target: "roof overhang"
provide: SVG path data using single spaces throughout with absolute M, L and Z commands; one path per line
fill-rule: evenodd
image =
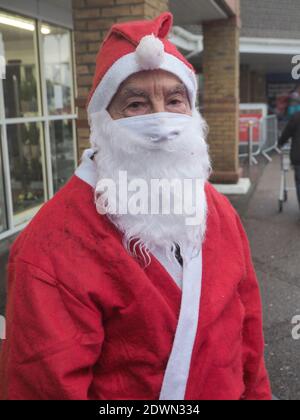
M 300 48 L 300 40 L 292 39 L 284 39 L 262 38 L 257 38 L 241 37 L 240 50 L 241 53 L 265 54 L 286 55 L 295 55 L 299 54 Z
M 223 19 L 226 19 L 231 16 L 238 15 L 239 11 L 238 2 L 235 0 L 191 0 L 187 1 L 177 0 L 169 0 L 170 9 L 174 16 L 174 21 L 175 25 L 200 24 L 204 22 Z
M 251 38 L 247 37 L 241 37 L 240 42 L 241 64 L 249 65 L 253 69 L 263 72 L 283 73 L 287 73 L 291 72 L 292 66 L 292 60 L 294 56 L 299 56 L 300 46 L 300 40 L 294 39 Z M 183 52 L 186 57 L 196 68 L 200 68 L 202 63 L 203 41 L 203 36 L 194 34 L 180 27 L 174 26 L 169 39 Z

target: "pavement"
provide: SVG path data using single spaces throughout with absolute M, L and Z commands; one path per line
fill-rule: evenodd
M 266 166 L 260 165 L 251 169 L 258 183 L 247 197 L 229 197 L 241 216 L 249 238 L 254 263 L 260 285 L 263 303 L 265 340 L 266 340 L 266 362 L 271 381 L 273 393 L 279 400 L 300 400 L 300 340 L 296 341 L 292 337 L 292 318 L 300 313 L 300 213 L 295 192 L 290 191 L 288 203 L 284 206 L 284 213 L 278 214 L 278 201 L 280 181 L 280 157 L 274 154 L 272 163 Z M 289 186 L 294 187 L 293 172 L 291 171 L 289 177 Z
M 230 196 L 230 200 L 240 213 L 249 238 L 254 262 L 262 294 L 264 317 L 264 326 L 266 345 L 266 362 L 271 381 L 273 393 L 279 400 L 300 400 L 300 340 L 296 341 L 292 338 L 292 318 L 296 315 L 300 315 L 300 215 L 295 192 L 291 192 L 287 203 L 282 214 L 278 214 L 278 200 L 280 181 L 280 160 L 278 155 L 273 155 L 273 163 L 266 165 L 264 158 L 260 158 L 260 164 L 249 169 L 244 169 L 244 176 L 250 176 L 253 182 L 253 187 L 247 196 Z M 0 315 L 4 314 L 5 296 L 4 280 L 7 257 L 7 252 L 0 252 Z M 291 172 L 289 179 L 290 186 L 294 186 L 293 173 Z

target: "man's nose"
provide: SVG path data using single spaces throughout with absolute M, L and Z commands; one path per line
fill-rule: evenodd
M 152 101 L 152 107 L 153 113 L 158 113 L 167 111 L 165 109 L 165 102 L 162 98 L 162 100 L 157 100 L 159 99 Z

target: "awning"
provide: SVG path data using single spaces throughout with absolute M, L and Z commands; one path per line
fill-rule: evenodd
M 198 24 L 208 21 L 223 19 L 233 16 L 237 13 L 235 0 L 190 0 L 186 1 L 180 0 L 170 0 L 169 3 L 170 9 L 174 16 L 174 21 L 175 25 Z

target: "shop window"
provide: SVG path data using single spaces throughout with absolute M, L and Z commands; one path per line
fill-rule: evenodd
M 52 162 L 53 184 L 54 193 L 56 192 L 64 185 L 74 172 L 74 165 L 73 122 L 72 120 L 59 120 L 50 122 L 50 136 L 51 150 Z
M 47 95 L 48 109 L 49 115 L 70 114 L 72 111 L 72 74 L 71 51 L 71 46 L 70 31 L 45 24 L 42 28 L 43 46 L 43 55 L 45 72 Z
M 12 195 L 14 219 L 16 225 L 22 223 L 27 219 L 26 215 L 29 210 L 38 206 L 45 201 L 45 193 L 44 172 L 42 154 L 42 125 L 39 123 L 28 123 L 24 124 L 15 124 L 7 126 L 7 134 Z
M 0 12 L 0 31 L 2 48 L 6 63 L 6 74 L 3 83 L 5 110 L 5 118 L 29 117 L 39 114 L 40 110 L 38 95 L 38 86 L 39 86 L 37 74 L 38 73 L 35 22 L 34 20 L 27 19 L 16 16 L 10 15 Z
M 0 60 L 0 115 L 0 122 L 2 129 L 2 156 L 0 152 L 0 239 L 23 228 L 45 201 L 52 197 L 68 180 L 74 172 L 75 164 L 75 124 L 72 47 L 72 35 L 70 30 L 39 21 L 0 10 Z

